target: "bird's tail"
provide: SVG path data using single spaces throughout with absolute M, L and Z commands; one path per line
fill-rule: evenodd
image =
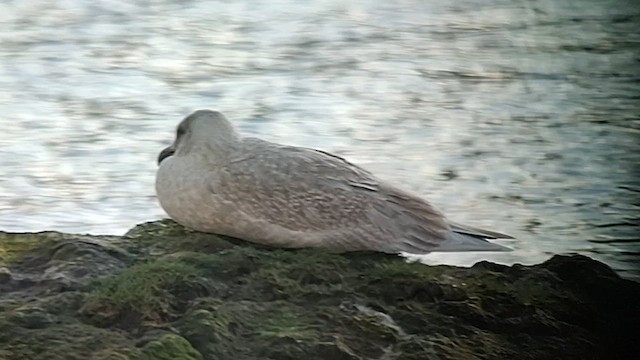
M 454 223 L 450 223 L 451 228 L 452 230 L 447 241 L 445 241 L 432 251 L 452 252 L 461 251 L 510 251 L 513 250 L 507 247 L 490 242 L 486 239 L 514 239 L 511 236 L 495 232 L 458 224 Z

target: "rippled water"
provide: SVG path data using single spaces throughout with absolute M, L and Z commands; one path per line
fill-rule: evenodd
M 399 1 L 395 2 L 361 1 L 133 1 L 31 0 L 0 3 L 0 128 L 0 229 L 19 231 L 53 229 L 61 231 L 120 234 L 137 223 L 162 217 L 153 189 L 157 152 L 171 141 L 173 128 L 181 118 L 196 108 L 222 109 L 244 132 L 272 140 L 336 152 L 403 187 L 425 196 L 457 221 L 511 233 L 518 240 L 502 242 L 517 250 L 504 254 L 430 254 L 424 261 L 468 264 L 483 258 L 508 263 L 541 261 L 555 253 L 583 253 L 605 261 L 626 276 L 640 279 L 640 145 L 640 5 L 635 1 Z

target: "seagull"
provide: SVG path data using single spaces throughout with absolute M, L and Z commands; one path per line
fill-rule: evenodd
M 449 220 L 426 200 L 379 179 L 369 172 L 336 155 L 324 151 L 275 143 L 239 134 L 228 119 L 220 112 L 211 110 L 198 110 L 183 119 L 178 126 L 174 143 L 159 153 L 156 183 L 157 196 L 162 207 L 170 217 L 180 224 L 197 231 L 225 235 L 268 246 L 287 248 L 323 248 L 338 252 L 359 251 L 374 251 L 388 253 L 426 254 L 431 252 L 482 251 L 509 251 L 510 249 L 487 240 L 512 237 L 500 233 L 457 224 Z

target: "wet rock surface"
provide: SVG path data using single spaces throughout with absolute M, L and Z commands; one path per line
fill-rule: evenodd
M 465 268 L 408 263 L 399 257 L 372 253 L 333 254 L 311 249 L 289 250 L 262 248 L 234 239 L 189 231 L 169 220 L 141 224 L 122 237 L 77 235 L 48 232 L 32 234 L 0 233 L 0 359 L 408 359 L 626 359 L 640 350 L 636 340 L 640 329 L 640 284 L 621 278 L 606 265 L 583 256 L 557 256 L 537 266 L 505 266 L 484 262 Z

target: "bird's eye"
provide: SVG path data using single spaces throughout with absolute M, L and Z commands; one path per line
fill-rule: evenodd
M 183 128 L 185 127 L 179 126 L 177 129 L 177 135 L 180 136 L 184 135 L 186 132 L 187 131 Z

